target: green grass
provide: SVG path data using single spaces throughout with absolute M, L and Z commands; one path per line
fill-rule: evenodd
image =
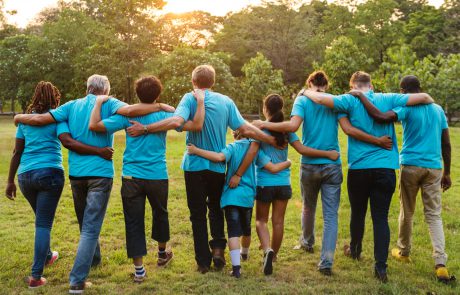
M 186 201 L 184 182 L 180 164 L 184 148 L 184 135 L 172 131 L 168 136 L 168 164 L 170 179 L 169 203 L 172 245 L 176 257 L 167 269 L 156 269 L 156 245 L 149 239 L 148 246 L 150 251 L 145 261 L 149 277 L 143 285 L 134 285 L 129 278 L 132 266 L 126 255 L 124 225 L 120 193 L 120 174 L 124 144 L 124 133 L 116 133 L 115 146 L 116 151 L 115 158 L 116 176 L 108 209 L 101 235 L 103 259 L 102 266 L 91 271 L 89 278 L 95 285 L 86 294 L 162 294 L 199 293 L 224 294 L 230 293 L 253 294 L 423 294 L 430 291 L 439 294 L 460 294 L 460 287 L 440 285 L 434 278 L 430 238 L 423 217 L 421 202 L 417 204 L 414 229 L 412 263 L 407 265 L 389 259 L 389 283 L 383 286 L 373 278 L 373 247 L 372 224 L 368 215 L 362 262 L 353 262 L 342 255 L 341 248 L 349 239 L 348 229 L 350 209 L 344 181 L 339 217 L 339 231 L 334 276 L 330 278 L 323 277 L 316 270 L 321 244 L 322 223 L 320 202 L 317 211 L 317 243 L 314 255 L 291 250 L 297 243 L 300 231 L 300 220 L 301 202 L 298 177 L 299 173 L 299 156 L 290 150 L 290 158 L 293 162 L 292 176 L 293 196 L 287 209 L 285 235 L 274 275 L 266 278 L 261 271 L 262 252 L 258 250 L 259 242 L 254 228 L 250 261 L 243 264 L 243 278 L 239 281 L 228 276 L 229 266 L 221 273 L 212 272 L 205 275 L 198 274 L 195 270 L 191 228 Z M 25 199 L 19 194 L 15 201 L 9 201 L 3 195 L 0 201 L 0 279 L 2 283 L 0 293 L 11 294 L 30 294 L 22 279 L 29 274 L 33 256 L 34 216 Z M 57 212 L 52 233 L 52 248 L 59 251 L 61 256 L 56 265 L 46 269 L 44 274 L 50 283 L 38 293 L 49 294 L 66 293 L 68 286 L 68 275 L 71 269 L 79 238 L 77 220 L 74 213 L 70 188 L 67 180 Z M 455 274 L 460 270 L 460 219 L 460 184 L 460 156 L 456 152 L 460 147 L 459 129 L 453 128 L 451 132 L 454 153 L 452 172 L 453 188 L 443 195 L 443 216 L 450 270 Z M 4 192 L 11 152 L 14 144 L 14 127 L 10 119 L 2 118 L 0 123 L 0 191 Z M 398 191 L 393 198 L 390 214 L 391 248 L 396 244 L 399 209 Z M 346 156 L 346 137 L 340 133 L 342 155 Z M 148 208 L 146 233 L 150 236 L 151 213 Z M 401 137 L 401 129 L 398 125 L 397 132 Z M 66 159 L 68 151 L 63 151 Z

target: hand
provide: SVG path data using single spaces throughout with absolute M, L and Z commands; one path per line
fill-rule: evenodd
M 111 147 L 106 147 L 102 148 L 99 148 L 99 156 L 107 160 L 112 160 L 114 151 L 115 150 Z
M 305 89 L 303 88 L 302 88 L 297 95 L 298 96 L 305 96 L 304 91 L 305 93 Z
M 348 94 L 352 95 L 358 98 L 362 96 L 363 95 L 364 95 L 362 91 L 353 89 L 354 90 L 349 91 Z
M 383 136 L 378 138 L 378 143 L 377 145 L 384 149 L 391 150 L 392 148 L 393 142 L 391 137 L 387 135 Z
M 17 189 L 15 184 L 13 181 L 12 183 L 8 183 L 6 187 L 6 197 L 11 200 L 14 200 L 16 197 L 16 193 Z
M 331 150 L 330 152 L 329 150 L 329 154 L 328 158 L 333 161 L 335 161 L 340 157 L 340 153 L 334 150 Z
M 167 104 L 161 103 L 160 104 L 160 108 L 161 110 L 166 112 L 173 113 L 175 112 L 175 108 Z
M 287 159 L 286 162 L 288 162 L 288 168 L 291 167 L 292 163 L 291 160 Z
M 205 96 L 205 91 L 200 89 L 196 89 L 192 92 L 193 94 L 193 95 L 198 102 L 204 102 Z
M 111 97 L 107 95 L 99 95 L 96 97 L 96 101 L 102 103 L 104 103 L 110 99 Z
M 264 129 L 264 121 L 260 120 L 254 120 L 253 122 L 252 120 L 252 125 L 253 125 L 258 128 L 260 129 Z
M 451 187 L 452 183 L 451 179 L 450 174 L 444 174 L 441 180 L 441 186 L 443 190 L 444 193 L 446 191 Z
M 133 124 L 125 130 L 127 131 L 129 135 L 133 137 L 137 137 L 143 135 L 144 133 L 144 125 L 143 125 L 140 123 L 139 122 L 130 120 L 129 123 Z
M 188 144 L 186 148 L 187 148 L 188 155 L 189 154 L 196 154 L 197 148 L 196 146 L 192 144 Z
M 238 187 L 239 183 L 240 183 L 241 177 L 237 175 L 233 175 L 230 180 L 229 182 L 229 186 L 230 188 L 234 188 Z

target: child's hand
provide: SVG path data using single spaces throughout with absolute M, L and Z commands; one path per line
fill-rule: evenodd
M 332 151 L 328 151 L 329 155 L 328 157 L 330 160 L 335 161 L 340 157 L 340 153 L 334 150 L 330 150 Z
M 291 167 L 292 163 L 291 160 L 287 159 L 286 162 L 288 162 L 288 168 Z
M 189 154 L 196 154 L 197 149 L 195 145 L 191 144 L 188 144 L 186 148 L 187 148 L 188 155 Z
M 204 90 L 200 89 L 196 89 L 192 92 L 193 94 L 193 95 L 198 102 L 200 102 L 204 101 L 205 97 L 205 93 Z
M 235 188 L 239 185 L 241 178 L 241 177 L 235 174 L 235 175 L 232 176 L 229 182 L 229 187 L 231 188 Z

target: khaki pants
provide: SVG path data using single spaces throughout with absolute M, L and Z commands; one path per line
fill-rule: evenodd
M 409 256 L 411 248 L 411 238 L 413 222 L 413 216 L 415 209 L 416 200 L 419 189 L 421 189 L 424 209 L 425 220 L 428 225 L 433 249 L 433 256 L 436 265 L 441 264 L 445 265 L 447 260 L 447 255 L 445 252 L 445 240 L 441 215 L 441 186 L 442 170 L 438 169 L 429 169 L 420 167 L 403 165 L 401 168 L 400 179 L 400 205 L 399 228 L 399 235 L 397 245 L 400 249 L 402 255 Z

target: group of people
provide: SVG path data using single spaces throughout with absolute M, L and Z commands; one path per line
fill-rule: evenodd
M 121 193 L 125 223 L 127 256 L 134 262 L 133 281 L 140 283 L 147 277 L 142 258 L 147 254 L 144 219 L 146 198 L 152 208 L 152 237 L 158 244 L 158 266 L 167 266 L 175 256 L 167 244 L 170 239 L 170 227 L 168 217 L 168 178 L 166 156 L 166 131 L 174 129 L 179 132 L 186 131 L 186 149 L 182 162 L 197 268 L 203 274 L 214 268 L 221 271 L 226 264 L 225 249 L 228 242 L 232 268 L 231 275 L 237 278 L 241 277 L 241 261 L 249 258 L 252 213 L 255 202 L 256 229 L 264 255 L 262 268 L 265 275 L 271 275 L 282 243 L 286 208 L 292 194 L 288 144 L 302 155 L 300 178 L 303 205 L 299 249 L 313 253 L 315 241 L 315 215 L 318 196 L 321 191 L 324 226 L 318 271 L 331 276 L 337 241 L 339 205 L 343 178 L 338 140 L 338 124 L 348 136 L 348 195 L 351 207 L 350 243 L 344 247 L 344 254 L 358 261 L 361 256 L 366 212 L 370 201 L 374 235 L 375 277 L 387 283 L 387 261 L 390 238 L 388 211 L 396 183 L 395 169 L 401 168 L 401 206 L 397 247 L 391 251 L 392 256 L 403 262 L 410 262 L 412 222 L 417 194 L 421 188 L 425 219 L 429 226 L 437 279 L 444 282 L 453 280 L 446 267 L 445 241 L 441 216 L 441 191 L 450 188 L 450 165 L 451 151 L 447 121 L 443 111 L 428 94 L 421 93 L 420 82 L 415 76 L 404 77 L 401 82 L 401 94 L 373 93 L 370 74 L 357 71 L 350 79 L 350 93 L 334 96 L 326 93 L 329 83 L 325 73 L 317 70 L 308 77 L 305 87 L 296 98 L 289 120 L 285 121 L 283 113 L 283 98 L 276 94 L 267 95 L 263 103 L 264 121 L 259 120 L 249 123 L 242 118 L 234 102 L 228 97 L 211 90 L 215 81 L 215 71 L 210 65 L 200 65 L 192 73 L 193 91 L 184 95 L 176 109 L 158 101 L 163 87 L 158 77 L 150 76 L 139 79 L 134 87 L 141 103 L 129 105 L 109 96 L 110 84 L 107 77 L 99 75 L 88 77 L 86 97 L 59 106 L 60 92 L 51 82 L 39 82 L 26 114 L 16 115 L 14 121 L 17 126 L 16 143 L 10 166 L 6 195 L 11 199 L 16 197 L 15 174 L 23 194 L 35 212 L 35 249 L 29 287 L 36 288 L 46 284 L 42 269 L 58 260 L 58 252 L 50 250 L 50 235 L 55 213 L 64 184 L 61 144 L 69 150 L 69 176 L 76 214 L 80 229 L 80 238 L 74 264 L 70 274 L 70 294 L 81 294 L 90 284 L 87 279 L 91 267 L 102 263 L 99 237 L 112 187 L 114 172 L 112 157 L 113 133 L 126 128 L 126 146 L 123 157 Z M 399 158 L 394 121 L 401 121 L 404 129 L 403 147 Z M 233 129 L 234 142 L 226 144 L 227 128 Z M 294 134 L 302 124 L 302 141 Z M 272 225 L 271 234 L 269 229 L 270 209 Z M 224 228 L 224 219 L 227 224 L 227 239 Z

